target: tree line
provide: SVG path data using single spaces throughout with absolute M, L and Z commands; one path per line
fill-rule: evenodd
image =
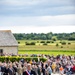
M 13 33 L 16 39 L 19 40 L 55 40 L 53 41 L 58 40 L 75 40 L 75 32 L 69 33 L 54 33 L 51 32 L 47 33 L 26 33 L 28 34 L 24 33 Z

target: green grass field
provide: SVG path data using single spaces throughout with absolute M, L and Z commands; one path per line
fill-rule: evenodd
M 43 54 L 52 55 L 56 55 L 54 56 L 62 54 L 67 55 L 75 55 L 75 51 L 62 51 L 64 50 L 58 51 L 60 50 L 55 51 L 54 49 L 54 51 L 50 50 L 52 51 L 47 50 L 49 51 L 43 50 L 41 51 L 37 50 L 33 51 L 35 50 L 19 50 L 19 54 Z
M 18 49 L 20 51 L 17 53 L 22 54 L 46 54 L 53 55 L 51 54 L 56 55 L 60 54 L 71 55 L 75 55 L 75 41 L 69 41 L 65 40 L 67 41 L 64 40 L 62 40 L 66 42 L 66 45 L 62 45 L 60 42 L 60 40 L 56 41 L 53 42 L 55 43 L 47 43 L 47 45 L 42 45 L 44 44 L 39 42 L 42 41 L 42 40 L 18 40 L 18 42 L 20 42 Z M 27 42 L 34 42 L 37 44 L 33 45 L 28 45 L 24 44 Z M 55 45 L 58 43 L 58 46 Z M 46 39 L 45 42 L 47 41 Z M 70 43 L 72 44 L 67 44 Z M 43 40 L 43 41 L 44 41 L 45 40 Z

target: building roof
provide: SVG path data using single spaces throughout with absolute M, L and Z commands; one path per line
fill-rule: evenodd
M 12 30 L 0 30 L 0 46 L 18 46 L 18 44 L 16 40 L 11 31 Z

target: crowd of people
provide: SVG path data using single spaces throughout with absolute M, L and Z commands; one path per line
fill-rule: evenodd
M 14 62 L 9 61 L 11 60 L 8 61 L 0 62 L 0 75 L 51 75 L 53 73 L 58 73 L 60 75 L 66 74 L 67 75 L 75 74 L 75 56 L 69 55 L 71 56 L 66 55 L 68 56 L 64 55 L 59 55 L 55 56 L 51 55 L 53 56 L 47 55 L 42 55 L 42 56 L 47 58 L 47 61 L 43 62 L 39 60 L 37 63 L 35 60 L 30 60 L 29 62 L 25 60 L 23 60 L 23 59 L 19 61 L 19 62 L 15 60 Z

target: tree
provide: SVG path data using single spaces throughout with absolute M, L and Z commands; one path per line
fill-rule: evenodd
M 54 41 L 58 40 L 57 39 L 56 36 L 53 36 L 52 39 Z
M 50 33 L 48 33 L 46 34 L 47 38 L 47 40 L 51 40 L 53 34 L 52 33 L 51 31 Z

